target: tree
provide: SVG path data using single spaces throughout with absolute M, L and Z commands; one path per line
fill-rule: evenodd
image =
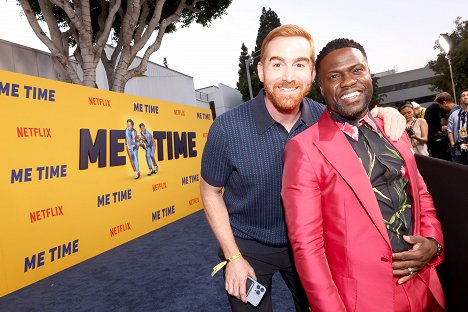
M 239 78 L 237 84 L 237 88 L 241 93 L 243 96 L 243 100 L 246 101 L 250 99 L 249 93 L 249 89 L 248 85 L 247 76 L 246 65 L 245 63 L 250 57 L 249 53 L 248 55 L 248 50 L 244 43 L 243 43 L 241 47 L 241 53 L 239 59 L 239 71 L 238 69 Z M 253 67 L 249 66 L 250 75 L 254 74 L 253 73 L 252 68 Z
M 168 67 L 168 63 L 166 57 L 165 56 L 163 60 L 163 64 L 167 69 Z
M 449 36 L 452 42 L 452 48 L 449 55 L 452 61 L 452 65 L 456 94 L 459 95 L 462 90 L 468 87 L 468 73 L 466 69 L 468 68 L 468 21 L 461 21 L 461 17 L 458 17 L 454 22 L 456 27 Z M 432 80 L 432 90 L 442 90 L 453 94 L 449 66 L 445 54 L 438 43 L 437 41 L 433 49 L 437 49 L 441 51 L 438 55 L 436 60 L 432 60 L 428 62 L 428 66 L 438 75 Z
M 133 77 L 143 74 L 146 70 L 150 55 L 159 49 L 164 35 L 176 30 L 176 22 L 184 28 L 195 22 L 208 27 L 211 21 L 223 15 L 230 4 L 232 0 L 141 0 L 137 1 L 117 0 L 76 0 L 72 1 L 56 0 L 18 0 L 31 27 L 37 36 L 50 50 L 55 64 L 60 66 L 65 71 L 65 77 L 58 77 L 62 80 L 86 86 L 96 87 L 96 68 L 100 60 L 103 64 L 106 72 L 110 90 L 123 92 L 126 82 Z M 156 37 L 146 49 L 140 63 L 136 67 L 130 68 L 138 52 L 142 50 L 155 31 Z M 70 47 L 74 48 L 73 56 L 80 66 L 82 71 L 82 78 L 73 65 L 70 59 Z M 110 36 L 115 45 L 114 49 L 108 56 L 104 50 Z M 45 22 L 48 29 L 48 34 L 43 30 L 39 21 Z
M 251 55 L 253 62 L 250 66 L 252 68 L 251 73 L 251 81 L 253 94 L 255 97 L 263 86 L 258 77 L 257 71 L 257 65 L 260 59 L 260 52 L 263 41 L 268 33 L 275 28 L 281 25 L 280 19 L 276 13 L 270 8 L 267 11 L 264 6 L 262 9 L 262 13 L 259 20 L 260 24 L 257 35 L 256 42 L 256 46 Z M 250 99 L 249 90 L 247 84 L 247 89 L 238 89 L 243 95 L 244 100 Z M 239 80 L 238 85 L 242 85 L 243 83 L 239 75 Z M 243 79 L 247 79 L 246 77 Z M 242 57 L 242 50 L 241 55 Z

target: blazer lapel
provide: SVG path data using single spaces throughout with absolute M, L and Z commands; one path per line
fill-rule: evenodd
M 315 144 L 320 151 L 336 170 L 351 188 L 373 222 L 385 241 L 390 245 L 388 235 L 381 212 L 374 194 L 372 186 L 362 164 L 342 131 L 336 125 L 327 111 L 322 116 L 318 123 L 319 131 L 319 139 Z

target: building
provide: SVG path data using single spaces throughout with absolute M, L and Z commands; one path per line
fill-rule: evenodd
M 217 86 L 211 86 L 195 90 L 196 94 L 197 101 L 204 103 L 209 103 L 214 118 L 231 109 L 243 103 L 242 95 L 239 91 L 221 83 Z
M 414 101 L 426 107 L 433 103 L 434 98 L 438 91 L 432 91 L 431 88 L 432 87 L 431 82 L 436 75 L 431 69 L 426 67 L 403 72 L 399 72 L 395 69 L 373 75 L 378 78 L 378 83 L 377 94 L 383 95 L 383 100 L 380 104 L 384 106 L 398 107 L 402 102 L 409 101 Z
M 127 82 L 124 93 L 182 104 L 207 108 L 211 108 L 214 117 L 242 103 L 242 96 L 239 91 L 223 84 L 195 91 L 193 77 L 184 74 L 153 62 L 148 62 L 147 70 L 144 75 L 132 78 Z M 0 69 L 50 79 L 57 80 L 57 74 L 62 70 L 55 67 L 50 53 L 42 51 L 0 39 Z M 97 65 L 96 76 L 96 83 L 100 89 L 108 90 L 109 88 L 104 67 L 101 62 Z M 71 60 L 78 74 L 82 75 L 79 65 L 76 61 Z M 137 66 L 141 59 L 137 57 L 129 68 Z M 113 47 L 107 46 L 105 50 L 108 55 L 113 52 Z

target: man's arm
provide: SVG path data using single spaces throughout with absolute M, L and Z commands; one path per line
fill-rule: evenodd
M 204 209 L 209 223 L 218 241 L 226 259 L 240 252 L 233 235 L 229 220 L 228 212 L 223 198 L 221 192 L 222 188 L 211 186 L 202 177 L 200 184 L 201 197 L 204 205 Z M 229 262 L 225 268 L 225 290 L 231 295 L 247 303 L 246 294 L 246 280 L 248 275 L 256 280 L 255 271 L 243 257 L 238 258 Z
M 311 165 L 311 161 L 306 153 L 297 141 L 291 140 L 286 146 L 284 157 L 283 182 L 282 195 L 289 238 L 291 243 L 298 273 L 307 295 L 312 311 L 327 311 L 334 312 L 345 311 L 345 307 L 333 280 L 327 259 L 325 255 L 322 220 L 321 193 L 317 177 Z
M 405 131 L 406 127 L 406 121 L 404 117 L 395 109 L 390 107 L 376 107 L 371 110 L 372 116 L 381 118 L 384 122 L 384 131 L 389 138 L 393 141 L 398 141 L 402 135 Z
M 456 142 L 455 142 L 453 133 L 454 131 L 454 116 L 457 114 L 451 114 L 448 120 L 448 124 L 447 128 L 449 143 L 450 141 L 450 146 L 452 147 L 454 146 Z

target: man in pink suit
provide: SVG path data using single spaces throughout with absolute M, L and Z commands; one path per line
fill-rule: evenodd
M 435 267 L 443 261 L 443 236 L 433 203 L 425 184 L 417 169 L 410 142 L 406 135 L 396 142 L 391 142 L 382 130 L 382 121 L 369 115 L 368 106 L 373 96 L 373 86 L 365 52 L 362 46 L 350 39 L 337 39 L 327 44 L 317 57 L 316 66 L 321 92 L 328 107 L 317 123 L 289 141 L 285 147 L 282 195 L 289 238 L 292 245 L 296 266 L 313 312 L 364 311 L 444 311 L 445 299 Z

